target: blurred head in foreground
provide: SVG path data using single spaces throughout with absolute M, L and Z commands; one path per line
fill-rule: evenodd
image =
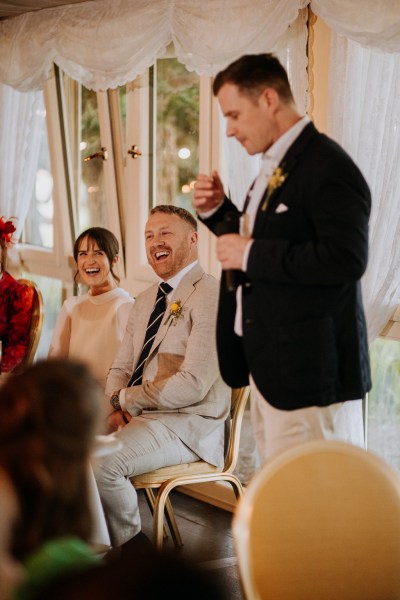
M 11 375 L 0 389 L 0 465 L 9 475 L 15 488 L 20 506 L 20 513 L 13 541 L 13 549 L 17 557 L 23 558 L 36 549 L 45 541 L 58 536 L 75 535 L 84 540 L 88 540 L 91 524 L 88 504 L 87 477 L 89 456 L 99 421 L 102 398 L 101 387 L 85 366 L 77 362 L 61 360 L 40 361 L 18 375 Z

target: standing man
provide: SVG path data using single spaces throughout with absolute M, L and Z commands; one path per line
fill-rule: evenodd
M 194 205 L 202 221 L 218 235 L 217 256 L 227 276 L 222 278 L 217 331 L 218 357 L 223 378 L 231 386 L 244 386 L 250 379 L 252 420 L 257 447 L 262 462 L 289 446 L 314 438 L 339 439 L 363 445 L 361 400 L 371 387 L 365 318 L 361 298 L 360 279 L 366 267 L 368 248 L 368 223 L 371 202 L 369 189 L 357 166 L 338 144 L 318 132 L 307 116 L 301 117 L 296 108 L 285 70 L 272 54 L 243 56 L 216 76 L 213 89 L 227 120 L 227 135 L 236 138 L 250 154 L 263 153 L 261 170 L 249 192 L 242 213 L 225 197 L 221 181 L 215 170 L 211 176 L 199 175 L 195 186 Z M 227 283 L 235 273 L 238 290 L 229 292 Z
M 163 205 L 152 209 L 145 230 L 145 242 L 148 261 L 160 279 L 160 284 L 153 285 L 138 296 L 129 317 L 125 336 L 107 379 L 106 392 L 111 404 L 108 422 L 110 431 L 117 431 L 116 435 L 122 443 L 122 449 L 103 458 L 96 466 L 96 477 L 109 528 L 112 546 L 123 546 L 127 549 L 135 543 L 141 528 L 136 492 L 128 477 L 160 468 L 202 459 L 221 467 L 224 459 L 224 423 L 230 408 L 230 390 L 222 381 L 218 368 L 215 335 L 219 283 L 199 266 L 197 259 L 197 222 L 189 212 L 181 208 Z

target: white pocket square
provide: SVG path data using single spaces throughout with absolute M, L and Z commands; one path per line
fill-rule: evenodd
M 289 206 L 284 205 L 286 204 L 280 203 L 277 207 L 275 211 L 275 213 L 281 213 L 285 212 L 289 210 L 288 207 Z

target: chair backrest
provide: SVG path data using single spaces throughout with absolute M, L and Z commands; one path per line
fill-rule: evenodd
M 231 472 L 235 469 L 238 458 L 239 452 L 240 437 L 244 411 L 250 394 L 250 386 L 239 388 L 232 388 L 231 395 L 231 403 L 230 418 L 226 421 L 225 437 L 227 444 L 225 451 L 225 461 L 224 472 Z
M 28 347 L 24 358 L 15 371 L 19 371 L 32 364 L 39 342 L 42 330 L 44 317 L 44 306 L 42 294 L 34 282 L 27 279 L 22 278 L 18 280 L 21 284 L 29 286 L 33 289 L 33 297 L 32 312 Z
M 400 476 L 381 459 L 369 452 L 349 444 L 331 441 L 313 441 L 295 447 L 279 455 L 259 471 L 250 483 L 238 507 L 233 524 L 233 532 L 237 549 L 240 572 L 246 595 L 249 599 L 282 600 L 375 600 L 379 598 L 393 600 L 400 597 Z

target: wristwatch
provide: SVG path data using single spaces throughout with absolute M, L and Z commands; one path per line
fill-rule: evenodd
M 114 410 L 122 410 L 121 407 L 119 399 L 119 395 L 120 391 L 119 389 L 118 392 L 115 393 L 111 396 L 110 403 Z

